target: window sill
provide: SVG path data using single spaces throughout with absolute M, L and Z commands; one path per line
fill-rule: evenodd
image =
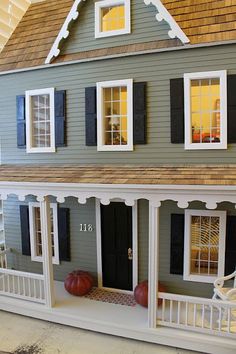
M 109 152 L 110 150 L 111 152 L 118 151 L 132 151 L 134 150 L 133 146 L 129 145 L 123 146 L 107 146 L 103 145 L 105 146 L 99 146 L 97 147 L 97 151 Z
M 54 147 L 50 147 L 52 148 L 28 148 L 26 152 L 28 153 L 26 154 L 31 153 L 54 153 L 56 152 L 56 148 Z
M 123 29 L 121 30 L 117 30 L 102 32 L 96 32 L 95 35 L 95 39 L 102 38 L 104 38 L 109 37 L 122 35 L 129 34 L 131 33 L 130 29 Z

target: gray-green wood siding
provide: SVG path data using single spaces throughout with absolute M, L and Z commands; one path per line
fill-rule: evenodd
M 152 5 L 146 6 L 143 0 L 131 0 L 131 33 L 117 36 L 112 36 L 104 38 L 99 38 L 95 39 L 95 2 L 98 2 L 94 0 L 94 1 L 85 2 L 78 13 L 80 13 L 78 19 L 73 24 L 70 31 L 70 35 L 67 40 L 65 40 L 60 54 L 68 54 L 91 50 L 138 43 L 147 41 L 168 40 L 168 32 L 170 29 L 169 25 L 164 21 L 158 22 L 155 17 L 157 11 L 155 6 Z
M 68 273 L 76 269 L 86 270 L 92 273 L 95 279 L 97 278 L 97 256 L 96 233 L 96 223 L 95 202 L 93 198 L 88 200 L 86 205 L 79 204 L 75 198 L 67 198 L 65 203 L 60 205 L 62 207 L 70 208 L 70 236 L 71 258 L 71 262 L 61 262 L 60 265 L 54 265 L 54 279 L 63 281 Z M 6 242 L 6 246 L 14 251 L 8 257 L 8 266 L 17 270 L 39 273 L 42 273 L 42 264 L 39 262 L 31 261 L 31 257 L 22 255 L 21 248 L 21 237 L 20 220 L 19 205 L 26 205 L 30 201 L 36 201 L 32 198 L 28 198 L 25 203 L 20 202 L 15 198 L 11 196 L 4 204 L 4 209 Z M 138 207 L 139 218 L 138 221 L 138 245 L 140 257 L 139 262 L 139 281 L 143 280 L 147 278 L 148 240 L 148 209 L 146 209 L 147 201 L 140 201 Z M 80 232 L 80 224 L 93 224 L 93 232 Z M 51 202 L 56 202 L 53 198 Z
M 59 265 L 54 265 L 54 279 L 63 281 L 69 272 L 76 269 L 81 269 L 91 272 L 96 280 L 97 274 L 97 261 L 95 215 L 95 204 L 94 199 L 90 199 L 86 205 L 79 205 L 74 198 L 67 198 L 66 202 L 62 206 L 70 208 L 71 244 L 71 262 L 63 262 Z M 172 213 L 184 213 L 184 210 L 178 208 L 175 202 L 167 201 L 162 204 L 160 211 L 160 247 L 158 255 L 159 267 L 159 279 L 166 287 L 168 292 L 187 295 L 205 297 L 211 298 L 213 293 L 213 285 L 205 283 L 202 287 L 202 283 L 194 282 L 184 281 L 182 275 L 176 275 L 170 274 L 170 222 Z M 29 256 L 23 256 L 21 253 L 21 241 L 20 224 L 19 205 L 23 203 L 18 201 L 14 198 L 10 198 L 4 205 L 5 226 L 6 234 L 6 245 L 13 249 L 13 253 L 8 257 L 8 266 L 18 270 L 38 273 L 42 273 L 42 265 L 38 262 L 33 262 Z M 138 201 L 138 280 L 140 282 L 148 278 L 148 226 L 149 222 L 148 215 L 148 202 L 144 200 Z M 227 215 L 236 215 L 234 205 L 227 203 L 221 203 L 217 210 L 227 210 Z M 80 223 L 91 223 L 94 227 L 94 231 L 85 233 L 79 231 L 80 227 Z M 204 204 L 199 202 L 190 203 L 189 209 L 205 209 Z
M 227 69 L 229 74 L 236 74 L 236 44 L 211 47 L 143 55 L 90 62 L 6 75 L 0 77 L 0 132 L 2 140 L 2 163 L 9 163 L 109 163 L 113 164 L 120 163 L 142 164 L 149 163 L 157 164 L 162 163 L 176 164 L 181 163 L 235 163 L 236 151 L 236 144 L 229 145 L 227 150 L 184 151 L 184 144 L 170 144 L 170 97 L 169 93 L 170 79 L 182 77 L 185 72 L 207 71 Z M 136 145 L 133 152 L 98 152 L 96 147 L 85 147 L 85 87 L 94 86 L 98 81 L 122 79 L 132 78 L 136 81 L 147 81 L 147 145 Z M 23 94 L 26 90 L 47 87 L 54 87 L 59 90 L 64 88 L 67 92 L 67 125 L 68 147 L 58 148 L 56 153 L 26 154 L 25 149 L 17 149 L 16 142 L 16 95 Z

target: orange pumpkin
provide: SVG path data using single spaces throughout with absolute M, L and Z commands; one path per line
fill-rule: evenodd
M 94 281 L 93 282 L 93 277 L 87 272 L 79 270 L 77 270 L 68 274 L 64 282 L 65 289 L 71 294 L 77 296 L 81 296 L 85 295 L 92 289 Z
M 134 293 L 135 301 L 140 305 L 146 307 L 148 307 L 148 281 L 146 280 L 137 285 L 134 291 Z M 165 286 L 163 286 L 159 281 L 158 283 L 158 291 L 161 292 L 165 292 L 166 290 Z M 162 302 L 162 299 L 158 299 L 158 306 L 160 306 Z

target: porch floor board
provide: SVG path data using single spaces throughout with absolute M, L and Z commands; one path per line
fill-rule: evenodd
M 66 314 L 70 314 L 77 317 L 84 317 L 88 320 L 94 321 L 94 320 L 107 322 L 111 322 L 117 325 L 121 326 L 125 325 L 133 327 L 148 328 L 148 314 L 147 309 L 140 306 L 128 306 L 110 303 L 99 301 L 91 300 L 84 297 L 78 297 L 70 295 L 64 288 L 64 283 L 56 281 L 55 284 L 56 304 L 54 308 L 55 311 L 59 311 Z
M 221 337 L 187 331 L 174 328 L 160 327 L 153 329 L 148 328 L 148 313 L 147 309 L 140 306 L 128 306 L 92 300 L 82 297 L 75 297 L 67 293 L 64 288 L 64 283 L 55 281 L 56 306 L 52 308 L 48 308 L 42 304 L 6 296 L 0 296 L 0 310 L 16 313 L 22 315 L 52 322 L 94 331 L 149 342 L 192 350 L 213 354 L 235 354 L 236 350 L 236 343 L 235 339 Z

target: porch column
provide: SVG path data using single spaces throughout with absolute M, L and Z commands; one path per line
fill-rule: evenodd
M 41 223 L 42 250 L 43 266 L 44 283 L 45 293 L 46 306 L 53 307 L 55 303 L 54 286 L 53 272 L 52 257 L 52 252 L 51 229 L 50 206 L 49 198 L 45 196 L 43 201 L 40 201 Z
M 154 205 L 149 202 L 149 268 L 148 285 L 149 283 L 148 292 L 148 320 L 149 328 L 156 328 L 157 318 L 157 297 L 158 271 L 159 261 L 158 263 L 159 253 L 159 214 L 160 202 L 158 205 Z

